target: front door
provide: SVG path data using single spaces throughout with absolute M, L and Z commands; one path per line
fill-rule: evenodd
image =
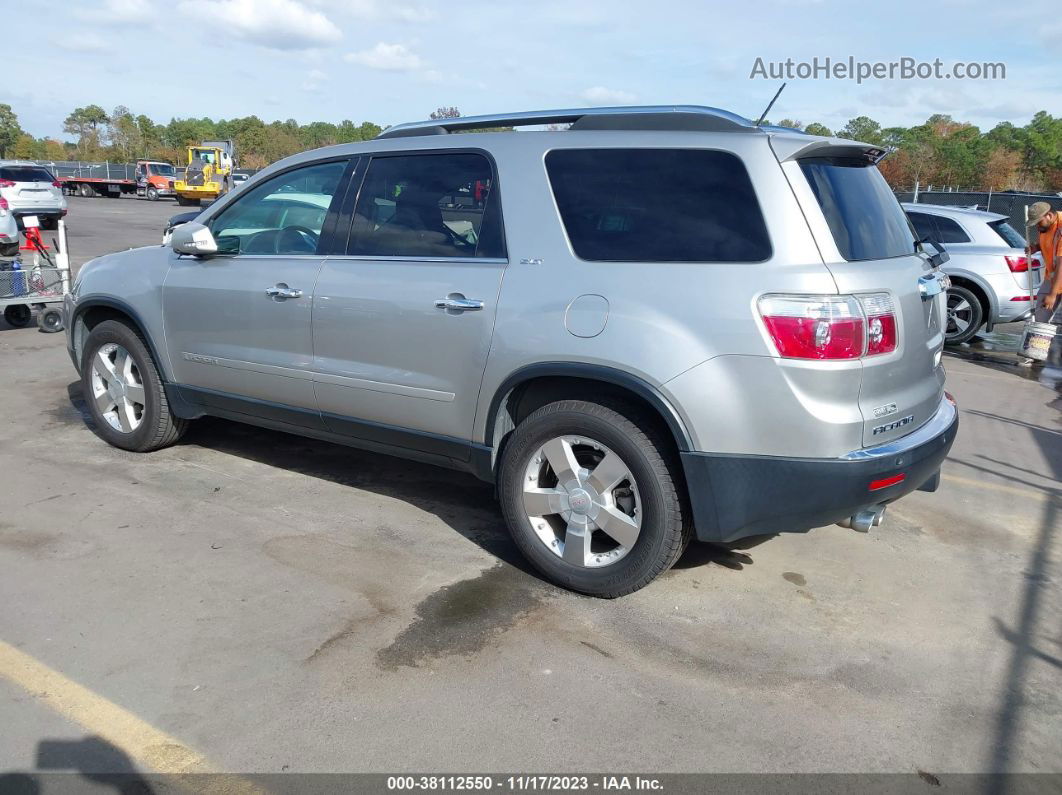
M 330 256 L 323 265 L 314 299 L 314 365 L 318 402 L 326 425 L 336 433 L 457 457 L 467 457 L 479 389 L 489 348 L 502 276 L 506 263 L 499 198 L 492 163 L 483 153 L 462 151 L 454 153 L 374 156 L 368 164 L 358 198 L 345 255 Z
M 203 258 L 174 255 L 163 289 L 165 331 L 169 356 L 177 383 L 190 388 L 195 400 L 204 404 L 237 411 L 246 398 L 257 402 L 254 412 L 292 423 L 319 425 L 311 372 L 313 358 L 311 313 L 314 288 L 324 257 L 318 254 L 327 214 L 344 176 L 348 160 L 337 160 L 296 168 L 269 179 L 237 200 L 207 222 L 219 247 L 219 254 Z

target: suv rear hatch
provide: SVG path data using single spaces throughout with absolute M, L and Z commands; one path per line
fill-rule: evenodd
M 43 209 L 55 209 L 60 206 L 62 198 L 61 189 L 55 186 L 56 179 L 42 166 L 0 166 L 0 190 L 17 211 L 39 207 Z
M 915 235 L 905 214 L 875 164 L 883 152 L 869 145 L 830 139 L 786 135 L 772 141 L 818 243 L 822 255 L 841 295 L 856 295 L 867 312 L 867 337 L 880 330 L 867 307 L 879 308 L 882 321 L 895 324 L 895 350 L 872 354 L 870 342 L 862 359 L 859 407 L 863 417 L 863 446 L 876 446 L 910 433 L 930 419 L 937 410 L 943 396 L 944 371 L 942 366 L 944 294 L 926 295 L 940 288 L 928 257 L 916 249 Z

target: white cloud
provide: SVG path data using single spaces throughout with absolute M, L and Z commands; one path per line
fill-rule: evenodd
M 627 91 L 610 89 L 602 86 L 594 86 L 581 92 L 580 97 L 587 103 L 591 105 L 618 105 L 629 104 L 635 101 L 635 95 Z
M 312 4 L 319 7 L 328 7 L 359 19 L 373 21 L 389 19 L 404 22 L 416 23 L 429 21 L 438 17 L 434 11 L 424 6 L 404 6 L 378 0 L 307 0 Z
M 327 78 L 327 74 L 320 70 L 316 69 L 311 69 L 306 74 L 306 78 L 301 85 L 301 90 L 312 93 L 318 93 L 322 91 L 322 84 Z
M 425 65 L 423 60 L 406 46 L 400 43 L 390 44 L 383 42 L 379 42 L 372 48 L 358 52 L 349 53 L 344 56 L 344 60 L 360 64 L 375 69 L 389 71 L 417 71 Z
M 106 0 L 98 7 L 76 10 L 75 15 L 79 18 L 101 23 L 126 25 L 130 24 L 153 23 L 158 20 L 158 15 L 148 0 Z
M 178 11 L 186 18 L 193 17 L 203 21 L 209 30 L 225 31 L 248 42 L 275 49 L 286 50 L 297 50 L 332 44 L 342 39 L 342 32 L 323 12 L 311 9 L 298 0 L 184 0 L 178 4 Z

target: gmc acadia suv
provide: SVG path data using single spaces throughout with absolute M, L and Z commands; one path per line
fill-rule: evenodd
M 957 432 L 957 409 L 943 390 L 944 254 L 919 245 L 902 210 L 874 164 L 884 152 L 867 144 L 765 128 L 721 109 L 679 106 L 587 109 L 427 121 L 391 127 L 375 140 L 306 152 L 278 162 L 171 232 L 169 244 L 110 254 L 84 265 L 65 304 L 69 348 L 100 436 L 124 450 L 149 451 L 174 443 L 192 418 L 212 415 L 465 470 L 496 483 L 506 524 L 523 553 L 549 580 L 584 593 L 612 598 L 641 588 L 674 563 L 692 537 L 718 542 L 839 523 L 865 530 L 881 521 L 886 504 L 916 489 L 936 490 L 940 468 Z M 487 128 L 569 123 L 564 131 L 481 132 Z

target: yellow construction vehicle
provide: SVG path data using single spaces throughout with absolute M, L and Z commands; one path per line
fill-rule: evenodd
M 236 152 L 234 142 L 230 140 L 223 141 L 205 141 L 198 145 L 189 146 L 187 150 L 188 161 L 185 177 L 175 181 L 174 186 L 178 204 L 185 206 L 199 205 L 202 200 L 213 201 L 231 190 L 233 186 L 232 174 L 236 166 Z

